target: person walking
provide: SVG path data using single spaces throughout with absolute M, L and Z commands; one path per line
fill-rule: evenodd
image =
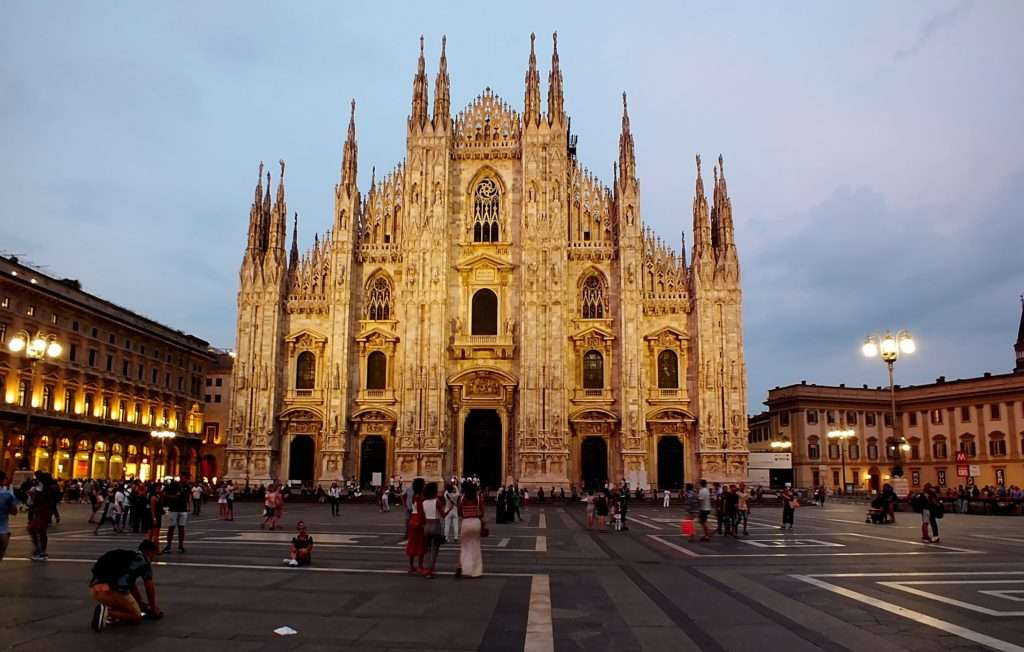
M 444 502 L 444 536 L 447 542 L 457 542 L 459 539 L 459 516 L 457 507 L 459 495 L 454 485 L 450 483 L 445 485 Z
M 939 530 L 937 520 L 943 516 L 944 508 L 934 487 L 929 483 L 924 486 L 923 492 L 915 496 L 916 508 L 920 511 L 922 519 L 921 532 L 922 541 L 933 543 L 940 543 Z M 930 525 L 932 536 L 927 535 Z
M 109 497 L 104 501 L 100 517 L 94 529 L 94 535 L 98 535 L 101 528 L 105 523 L 110 522 L 112 525 L 113 532 L 118 533 L 121 531 L 120 526 L 120 510 L 123 509 L 123 503 L 119 504 L 114 497 Z
M 782 529 L 786 529 L 787 523 L 791 531 L 794 526 L 794 518 L 795 510 L 799 505 L 798 499 L 788 483 L 781 495 L 782 505 Z
M 234 519 L 235 486 L 232 481 L 228 480 L 226 484 L 227 514 L 227 521 L 233 521 Z
M 331 511 L 332 516 L 340 516 L 340 508 L 341 490 L 337 482 L 335 481 L 328 490 L 328 499 L 330 503 Z
M 405 552 L 409 563 L 409 574 L 423 574 L 424 540 L 424 527 L 423 494 L 425 483 L 424 478 L 418 477 L 411 483 L 412 497 L 407 499 L 406 507 L 409 512 Z
M 144 613 L 153 618 L 161 618 L 163 613 L 156 604 L 156 591 L 151 565 L 157 553 L 157 545 L 149 540 L 143 540 L 137 550 L 112 550 L 101 556 L 93 566 L 90 587 L 93 598 L 97 603 L 91 621 L 92 630 L 99 632 L 108 625 L 117 622 L 137 624 L 142 621 Z M 146 593 L 146 600 L 144 603 L 136 583 L 141 577 Z
M 723 488 L 722 501 L 722 509 L 725 521 L 725 535 L 736 537 L 739 506 L 739 497 L 735 485 L 729 485 Z
M 162 486 L 155 482 L 150 485 L 148 500 L 149 524 L 148 537 L 156 546 L 159 546 L 160 536 L 162 529 L 162 518 L 164 513 L 162 489 Z
M 50 474 L 38 470 L 35 474 L 35 483 L 28 493 L 29 512 L 28 517 L 28 530 L 34 546 L 34 551 L 31 557 L 32 561 L 45 561 L 49 558 L 47 553 L 48 539 L 47 532 L 56 502 L 56 487 Z
M 271 483 L 264 495 L 264 505 L 263 520 L 261 523 L 261 529 L 268 527 L 272 530 L 274 529 L 277 498 L 278 494 L 276 484 Z
M 686 513 L 686 521 L 682 527 L 683 532 L 688 538 L 689 542 L 694 542 L 696 537 L 696 530 L 695 523 L 698 517 L 700 510 L 700 502 L 697 494 L 691 482 L 685 485 L 683 502 Z
M 425 485 L 422 505 L 424 520 L 424 557 L 422 574 L 428 579 L 434 579 L 436 562 L 439 551 L 444 539 L 442 528 L 442 521 L 445 515 L 444 500 L 438 496 L 438 485 L 432 482 Z
M 0 470 L 0 562 L 4 558 L 11 536 L 9 525 L 9 517 L 18 514 L 18 500 L 10 488 L 9 484 L 6 479 L 6 473 Z
M 486 535 L 484 505 L 477 493 L 477 485 L 467 480 L 462 487 L 462 494 L 458 501 L 458 512 L 461 520 L 459 565 L 456 570 L 456 577 L 464 577 L 479 578 L 483 572 L 481 549 L 481 537 Z
M 587 528 L 592 530 L 595 520 L 595 498 L 592 491 L 588 491 L 587 495 L 584 499 Z
M 192 513 L 195 516 L 199 516 L 201 512 L 202 501 L 204 494 L 204 490 L 200 483 L 197 482 L 191 489 Z
M 700 488 L 697 494 L 699 510 L 698 513 L 701 526 L 703 531 L 702 542 L 710 541 L 710 532 L 708 524 L 708 520 L 712 507 L 711 493 L 704 478 L 700 480 Z
M 168 554 L 171 550 L 176 528 L 178 535 L 178 553 L 184 553 L 185 527 L 187 523 L 189 512 L 189 488 L 178 481 L 171 481 L 167 486 L 164 492 L 164 503 L 168 510 L 169 523 L 166 533 L 166 544 L 162 552 Z
M 736 530 L 742 522 L 744 536 L 748 536 L 748 521 L 750 510 L 749 504 L 751 497 L 750 493 L 745 484 L 741 482 L 737 494 L 738 499 L 737 510 L 737 517 Z

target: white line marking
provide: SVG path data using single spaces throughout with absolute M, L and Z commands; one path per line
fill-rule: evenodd
M 981 580 L 923 581 L 919 580 L 910 582 L 878 582 L 879 585 L 903 591 L 915 595 L 991 616 L 1001 617 L 1024 616 L 1024 611 L 1003 611 L 995 610 L 952 598 L 907 586 L 911 584 L 928 585 L 955 584 L 959 585 L 966 584 L 1020 584 L 1021 580 Z
M 539 516 L 538 527 L 540 529 L 547 529 L 547 524 L 546 515 L 542 509 Z
M 507 547 L 511 540 L 511 538 L 507 537 L 501 539 L 497 545 L 498 548 L 503 548 Z
M 923 613 L 908 609 L 897 604 L 880 600 L 874 597 L 823 581 L 810 576 L 802 575 L 791 575 L 791 577 L 845 597 L 908 619 L 992 648 L 1001 652 L 1024 652 L 1023 647 L 933 617 Z
M 553 635 L 551 596 L 549 575 L 534 575 L 532 579 L 525 641 L 524 646 L 524 652 L 553 652 L 554 648 Z
M 547 536 L 537 536 L 535 546 L 535 552 L 547 552 Z
M 661 535 L 646 535 L 649 537 L 668 547 L 692 557 L 698 557 L 705 556 L 680 546 L 664 540 Z
M 814 577 L 856 578 L 873 577 L 906 577 L 929 576 L 938 576 L 965 575 L 969 576 L 980 575 L 1024 575 L 1024 571 L 939 571 L 935 572 L 889 572 L 855 573 L 813 574 L 807 576 Z
M 642 520 L 640 516 L 635 514 L 627 514 L 627 520 L 631 521 L 652 529 L 659 530 L 664 529 L 659 525 L 652 524 Z
M 1024 544 L 1024 539 L 1008 537 L 1000 537 L 989 535 L 971 534 L 972 537 L 981 539 L 994 540 L 1011 543 L 1018 544 Z
M 962 548 L 941 545 L 916 541 L 911 541 L 858 533 L 841 533 L 842 535 L 863 538 L 873 539 L 929 548 L 946 550 L 965 553 L 978 553 L 981 552 Z

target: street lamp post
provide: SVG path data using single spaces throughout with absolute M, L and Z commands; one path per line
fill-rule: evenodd
M 901 330 L 894 336 L 887 330 L 883 336 L 873 334 L 866 337 L 861 349 L 864 356 L 871 358 L 878 356 L 886 363 L 888 371 L 890 395 L 890 404 L 893 433 L 892 443 L 888 445 L 894 453 L 895 461 L 891 473 L 893 477 L 902 477 L 903 473 L 902 464 L 902 453 L 909 449 L 909 445 L 903 440 L 897 428 L 897 421 L 894 380 L 894 364 L 901 354 L 913 354 L 916 350 L 916 344 L 910 333 L 905 330 Z
M 852 429 L 845 428 L 834 430 L 827 433 L 827 438 L 839 441 L 841 453 L 841 462 L 842 468 L 841 475 L 841 485 L 840 490 L 842 494 L 845 494 L 846 482 L 846 475 L 845 458 L 846 448 L 848 440 L 856 436 L 856 432 Z
M 64 348 L 53 335 L 46 336 L 38 331 L 34 337 L 29 335 L 27 331 L 23 331 L 12 337 L 8 344 L 8 348 L 13 354 L 23 354 L 30 363 L 30 370 L 29 389 L 27 398 L 28 404 L 26 408 L 26 425 L 22 445 L 22 458 L 20 466 L 23 469 L 31 469 L 30 454 L 30 437 L 32 402 L 32 397 L 34 386 L 36 366 L 39 361 L 46 359 L 57 359 L 61 354 Z
M 163 477 L 168 476 L 168 447 L 167 442 L 175 438 L 177 435 L 174 431 L 162 430 L 157 430 L 155 431 L 151 431 L 151 437 L 160 442 L 164 469 Z M 164 478 L 159 478 L 156 480 L 161 480 Z

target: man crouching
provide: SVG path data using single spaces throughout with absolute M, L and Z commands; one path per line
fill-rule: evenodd
M 163 612 L 157 607 L 155 585 L 153 579 L 151 563 L 156 558 L 158 546 L 148 539 L 141 542 L 137 550 L 114 549 L 103 554 L 92 567 L 91 593 L 97 603 L 91 622 L 92 628 L 98 632 L 110 623 L 123 622 L 138 624 L 145 616 L 157 619 L 163 617 Z M 143 602 L 136 581 L 139 577 L 143 580 L 147 601 Z

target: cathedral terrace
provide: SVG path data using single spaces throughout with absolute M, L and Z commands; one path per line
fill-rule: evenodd
M 742 335 L 740 271 L 723 157 L 713 166 L 711 204 L 706 196 L 700 155 L 696 156 L 692 250 L 672 248 L 643 224 L 634 142 L 625 92 L 615 173 L 609 186 L 578 162 L 554 34 L 544 104 L 534 36 L 530 38 L 521 112 L 487 88 L 453 116 L 444 38 L 430 100 L 423 39 L 413 81 L 405 158 L 363 192 L 357 187 L 356 101 L 352 103 L 331 228 L 305 253 L 297 245 L 298 220 L 287 207 L 284 160 L 275 185 L 260 163 L 239 276 L 237 339 L 226 477 L 249 485 L 284 480 L 321 484 L 354 479 L 367 486 L 392 478 L 477 476 L 490 487 L 508 482 L 582 488 L 628 481 L 633 487 L 677 489 L 685 482 L 745 479 L 747 458 L 746 385 Z

